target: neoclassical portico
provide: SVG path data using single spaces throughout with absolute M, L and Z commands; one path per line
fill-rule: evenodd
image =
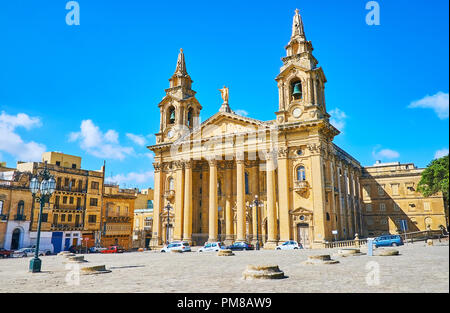
M 332 230 L 338 230 L 338 239 L 348 239 L 361 229 L 359 178 L 362 169 L 358 162 L 333 143 L 333 138 L 340 133 L 329 121 L 330 116 L 326 110 L 324 91 L 326 79 L 322 69 L 312 54 L 312 43 L 306 39 L 301 18 L 298 10 L 294 17 L 293 30 L 280 73 L 276 79 L 279 90 L 279 104 L 274 120 L 262 121 L 239 115 L 233 112 L 228 102 L 228 88 L 221 89 L 223 103 L 217 105 L 219 111 L 200 125 L 199 118 L 202 107 L 195 97 L 196 92 L 192 90 L 192 80 L 187 73 L 184 52 L 180 51 L 176 69 L 165 96 L 159 105 L 161 119 L 160 130 L 156 135 L 156 144 L 148 148 L 155 153 L 155 191 L 152 247 L 160 246 L 165 240 L 164 218 L 167 205 L 174 210 L 172 240 L 185 240 L 198 245 L 208 241 L 251 241 L 255 243 L 257 236 L 265 248 L 272 249 L 282 242 L 295 239 L 307 247 L 322 246 L 325 242 L 333 239 Z M 250 206 L 256 195 L 261 202 L 262 206 Z

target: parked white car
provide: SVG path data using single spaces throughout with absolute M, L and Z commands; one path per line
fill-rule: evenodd
M 212 242 L 210 243 L 205 243 L 204 247 L 199 248 L 198 252 L 216 252 L 220 250 L 222 250 L 226 248 L 224 244 L 220 242 Z
M 18 250 L 13 251 L 12 257 L 16 258 L 25 257 L 30 257 L 34 256 L 35 252 L 35 248 L 22 248 Z M 47 252 L 43 250 L 42 250 L 39 252 L 39 256 L 49 255 L 45 253 Z
M 302 245 L 297 243 L 296 241 L 287 241 L 282 244 L 276 247 L 276 250 L 290 250 L 299 249 L 303 249 Z
M 168 245 L 164 246 L 161 250 L 162 253 L 167 252 L 174 250 L 185 252 L 191 252 L 191 248 L 188 242 L 184 242 L 184 241 L 182 242 L 173 242 Z

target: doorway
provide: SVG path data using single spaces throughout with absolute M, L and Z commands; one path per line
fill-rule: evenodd
M 304 248 L 309 248 L 310 244 L 309 235 L 309 224 L 305 223 L 301 223 L 297 224 L 297 236 L 298 240 L 297 241 L 302 244 Z
M 19 249 L 20 241 L 21 230 L 18 228 L 16 228 L 13 232 L 12 236 L 11 245 L 11 250 L 15 250 Z

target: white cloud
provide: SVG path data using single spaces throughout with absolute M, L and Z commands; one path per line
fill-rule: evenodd
M 378 146 L 374 148 L 372 152 L 373 157 L 378 160 L 391 159 L 398 159 L 400 156 L 399 152 L 389 149 L 382 149 L 378 151 L 377 150 L 381 147 L 379 146 Z
M 244 110 L 239 109 L 233 112 L 235 113 L 235 114 L 246 117 L 247 116 L 250 114 L 248 112 Z
M 343 132 L 344 128 L 345 128 L 347 116 L 346 113 L 337 108 L 330 111 L 329 112 L 330 116 L 331 115 L 330 123 L 335 127 L 342 132 Z
M 34 142 L 35 141 L 26 142 L 15 132 L 17 127 L 22 127 L 28 130 L 36 127 L 40 127 L 42 124 L 38 117 L 31 117 L 24 113 L 20 113 L 15 116 L 13 115 L 9 115 L 2 111 L 0 118 L 0 150 L 9 154 L 21 161 L 40 161 L 42 154 L 46 151 L 46 146 L 42 144 Z
M 437 159 L 441 158 L 445 156 L 449 155 L 449 150 L 448 148 L 444 148 L 442 149 L 441 149 L 437 151 L 436 152 L 434 158 Z
M 433 109 L 440 119 L 445 119 L 449 118 L 449 93 L 439 92 L 432 96 L 428 95 L 421 99 L 413 102 L 407 108 L 428 108 Z
M 136 144 L 140 146 L 145 146 L 147 142 L 146 138 L 142 135 L 136 135 L 131 133 L 127 133 L 126 136 Z
M 127 156 L 133 154 L 135 150 L 131 147 L 124 147 L 120 145 L 118 140 L 119 134 L 114 130 L 108 130 L 104 135 L 102 132 L 91 120 L 82 120 L 79 132 L 73 132 L 69 134 L 69 141 L 73 142 L 75 141 L 79 141 L 81 150 L 82 149 L 88 153 L 99 158 L 114 159 L 124 160 Z
M 104 179 L 108 182 L 113 182 L 118 184 L 122 184 L 126 183 L 134 185 L 135 184 L 145 184 L 143 183 L 149 184 L 154 178 L 154 172 L 152 171 L 147 171 L 145 172 L 140 172 L 142 173 L 135 172 L 131 172 L 127 174 L 120 174 Z

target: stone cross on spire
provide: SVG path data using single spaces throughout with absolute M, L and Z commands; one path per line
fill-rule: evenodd
M 305 41 L 306 39 L 304 31 L 304 28 L 301 16 L 298 9 L 295 10 L 296 13 L 293 20 L 292 34 L 292 38 L 299 37 L 303 38 Z
M 180 52 L 178 56 L 177 64 L 175 74 L 178 74 L 187 75 L 186 64 L 184 55 L 183 50 L 184 49 L 180 49 Z

